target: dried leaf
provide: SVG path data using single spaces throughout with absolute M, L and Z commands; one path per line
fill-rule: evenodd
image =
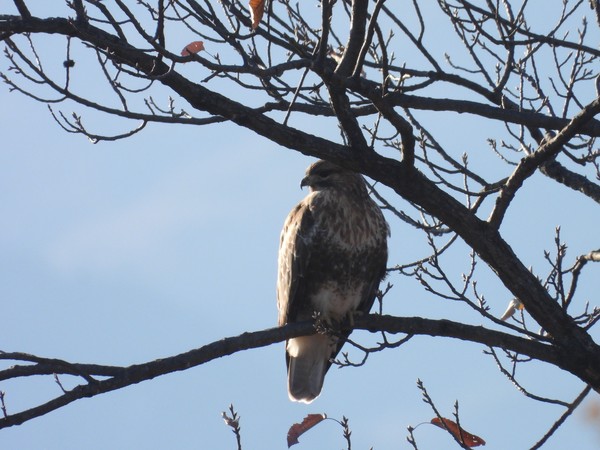
M 299 443 L 299 437 L 307 431 L 319 423 L 323 420 L 327 418 L 326 414 L 308 414 L 301 423 L 296 423 L 291 426 L 288 432 L 287 437 L 288 448 L 295 444 Z
M 258 26 L 261 20 L 264 13 L 265 5 L 265 0 L 249 0 L 249 4 L 251 15 L 252 26 L 252 30 L 255 30 Z
M 477 436 L 467 432 L 456 424 L 455 422 L 449 419 L 445 418 L 441 418 L 436 417 L 431 420 L 431 423 L 441 428 L 445 429 L 447 428 L 454 437 L 469 447 L 474 447 L 482 445 L 485 445 L 485 441 L 481 438 Z
M 203 42 L 204 41 L 195 41 L 190 43 L 181 51 L 181 56 L 190 56 L 206 49 L 205 48 Z
M 511 300 L 506 310 L 500 319 L 500 320 L 505 321 L 514 315 L 514 313 L 518 310 L 522 310 L 524 309 L 524 305 L 519 300 L 515 298 L 515 299 Z

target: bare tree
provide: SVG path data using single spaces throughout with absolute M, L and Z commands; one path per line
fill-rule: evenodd
M 534 274 L 515 254 L 501 231 L 509 210 L 527 181 L 537 172 L 588 199 L 590 209 L 600 204 L 600 153 L 595 140 L 600 135 L 599 60 L 600 1 L 568 0 L 549 7 L 541 21 L 533 2 L 505 0 L 437 0 L 437 4 L 414 1 L 391 5 L 383 0 L 321 0 L 319 10 L 310 2 L 271 1 L 259 26 L 252 30 L 251 11 L 238 0 L 167 0 L 107 3 L 97 0 L 67 0 L 70 13 L 62 17 L 37 17 L 32 2 L 13 0 L 18 14 L 0 13 L 0 32 L 7 69 L 0 75 L 9 88 L 47 105 L 54 120 L 67 132 L 82 134 L 94 142 L 127 138 L 152 123 L 203 126 L 229 121 L 296 152 L 333 161 L 373 179 L 373 195 L 398 223 L 422 233 L 430 247 L 428 256 L 409 261 L 391 261 L 390 277 L 410 277 L 418 280 L 426 291 L 476 313 L 485 327 L 444 320 L 386 315 L 384 296 L 394 296 L 394 289 L 382 287 L 378 314 L 356 318 L 353 327 L 380 333 L 381 344 L 371 348 L 352 341 L 366 355 L 360 363 L 343 357 L 339 365 L 363 364 L 370 353 L 401 345 L 416 334 L 455 338 L 482 344 L 501 372 L 533 400 L 562 404 L 565 412 L 535 447 L 540 448 L 592 389 L 600 393 L 600 348 L 592 336 L 600 309 L 577 294 L 580 279 L 591 269 L 587 263 L 600 261 L 600 250 L 590 236 L 590 251 L 570 260 L 557 228 L 554 248 L 546 253 L 548 271 Z M 84 397 L 90 397 L 169 373 L 209 362 L 215 358 L 317 331 L 311 322 L 249 333 L 219 341 L 177 356 L 126 367 L 81 364 L 20 353 L 1 353 L 0 358 L 19 363 L 0 372 L 0 380 L 42 375 L 69 374 L 80 377 L 82 384 L 41 405 L 0 418 L 0 428 L 20 424 Z M 534 359 L 560 368 L 581 381 L 581 395 L 574 400 L 546 399 L 520 385 L 517 368 Z M 476 151 L 497 157 L 493 165 L 472 163 L 473 154 L 457 147 L 440 131 L 439 122 L 457 113 L 467 115 L 471 129 L 490 130 L 487 148 Z M 479 260 L 488 266 L 513 297 L 503 318 L 493 314 L 477 284 Z M 471 263 L 460 280 L 443 261 L 450 248 L 466 254 Z M 126 131 L 102 130 L 96 112 L 122 118 Z M 317 136 L 307 124 L 314 116 L 330 122 L 332 133 Z M 76 68 L 95 64 L 97 78 L 82 84 Z M 40 51 L 44 35 L 60 35 L 63 47 Z M 174 34 L 184 32 L 191 37 L 185 49 L 173 48 Z M 75 103 L 84 106 L 90 116 L 68 113 Z M 436 19 L 454 33 L 447 35 L 432 24 Z M 400 341 L 391 339 L 390 334 L 404 334 Z M 156 100 L 168 94 L 167 104 Z

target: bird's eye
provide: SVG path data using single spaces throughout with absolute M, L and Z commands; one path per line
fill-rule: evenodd
M 320 177 L 322 178 L 326 178 L 330 176 L 333 172 L 332 170 L 327 170 L 319 173 Z

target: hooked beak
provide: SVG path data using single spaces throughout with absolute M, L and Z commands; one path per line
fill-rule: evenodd
M 311 178 L 310 176 L 305 176 L 301 181 L 300 185 L 301 189 L 307 186 L 310 186 Z

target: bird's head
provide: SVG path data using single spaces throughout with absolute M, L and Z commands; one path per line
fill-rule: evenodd
M 305 177 L 302 180 L 300 186 L 303 187 L 308 186 L 311 192 L 331 188 L 338 188 L 345 189 L 360 186 L 364 186 L 364 179 L 358 174 L 348 170 L 328 161 L 320 160 L 308 167 Z

